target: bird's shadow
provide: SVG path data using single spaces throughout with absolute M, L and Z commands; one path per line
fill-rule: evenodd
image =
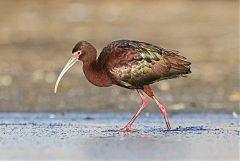
M 206 128 L 203 126 L 197 126 L 183 127 L 179 126 L 179 127 L 171 129 L 157 128 L 152 128 L 148 129 L 148 127 L 144 127 L 144 128 L 137 130 L 139 131 L 129 132 L 126 133 L 151 133 L 164 132 L 168 133 L 166 132 L 198 132 L 196 133 L 207 131 L 217 131 L 221 129 L 215 128 L 217 129 Z M 108 132 L 119 133 L 123 133 L 116 130 L 105 130 L 101 132 Z
M 130 132 L 121 132 L 114 130 L 108 130 L 102 131 L 104 135 L 99 138 L 113 138 L 118 137 L 122 138 L 135 137 L 151 137 L 166 136 L 179 135 L 177 134 L 183 135 L 187 137 L 189 137 L 196 134 L 199 135 L 211 132 L 221 132 L 222 129 L 207 128 L 203 126 L 196 126 L 182 127 L 180 126 L 169 130 L 164 128 L 151 128 L 144 126 L 146 127 L 138 129 L 138 131 Z
M 153 133 L 160 132 L 194 132 L 198 133 L 206 131 L 214 131 L 221 130 L 216 128 L 216 129 L 207 128 L 203 126 L 197 126 L 183 127 L 179 126 L 179 127 L 171 129 L 154 128 L 147 129 L 149 130 L 144 129 L 144 132 L 149 132 L 147 133 L 155 132 Z

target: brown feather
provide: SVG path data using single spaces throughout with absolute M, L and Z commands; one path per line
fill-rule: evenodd
M 172 75 L 173 74 L 186 74 L 191 73 L 190 67 L 191 63 L 183 59 L 187 59 L 186 58 L 178 54 L 178 52 L 174 51 L 168 51 L 170 52 L 166 54 L 162 57 L 165 59 L 170 63 L 170 69 L 169 73 Z
M 173 50 L 169 51 L 147 43 L 134 41 L 124 40 L 121 40 L 110 43 L 106 48 L 105 46 L 98 59 L 98 67 L 105 68 L 113 82 L 118 85 L 128 88 L 143 88 L 144 85 L 148 85 L 161 80 L 174 78 L 182 76 L 191 72 L 190 69 L 190 62 L 186 61 L 186 58 L 180 55 L 178 51 Z

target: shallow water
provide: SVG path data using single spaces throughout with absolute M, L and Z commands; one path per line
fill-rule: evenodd
M 120 128 L 130 120 L 132 113 L 112 113 L 104 114 L 98 113 L 94 114 L 86 113 L 69 113 L 65 114 L 55 113 L 0 113 L 0 159 L 18 159 L 25 160 L 29 159 L 36 160 L 133 160 L 189 160 L 191 159 L 204 160 L 208 159 L 213 160 L 239 160 L 239 116 L 230 114 L 220 113 L 196 113 L 168 114 L 172 128 L 169 132 L 166 127 L 162 116 L 158 113 L 144 113 L 138 119 L 132 127 L 140 131 L 133 133 L 126 133 L 110 132 L 106 130 Z

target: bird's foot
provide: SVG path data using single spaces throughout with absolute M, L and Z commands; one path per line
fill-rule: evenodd
M 115 131 L 117 132 L 138 132 L 138 130 L 132 128 L 127 126 L 125 126 L 125 127 L 118 130 Z
M 166 123 L 168 130 L 172 129 L 171 128 L 170 124 L 171 123 L 167 122 Z
M 168 119 L 166 115 L 164 115 L 165 122 L 168 129 L 169 131 L 171 128 L 171 126 Z
M 138 132 L 138 130 L 134 129 L 133 130 L 130 126 L 126 126 L 118 130 L 108 130 L 108 132 Z

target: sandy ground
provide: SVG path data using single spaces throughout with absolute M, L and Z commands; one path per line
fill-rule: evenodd
M 152 113 L 143 113 L 133 127 L 139 130 L 139 132 L 133 133 L 122 133 L 105 131 L 111 129 L 117 129 L 123 126 L 131 117 L 131 113 L 86 114 L 70 113 L 66 114 L 46 113 L 35 114 L 27 113 L 0 113 L 0 160 L 106 160 L 201 160 L 239 160 L 239 117 L 237 114 L 213 113 L 195 113 L 169 114 L 169 118 L 172 125 L 172 131 L 167 131 L 163 120 L 160 114 Z

